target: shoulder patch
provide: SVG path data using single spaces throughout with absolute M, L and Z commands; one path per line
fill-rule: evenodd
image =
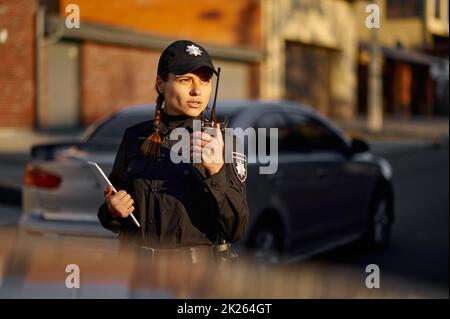
M 235 152 L 232 153 L 233 162 L 233 164 L 232 162 L 234 172 L 239 181 L 243 183 L 246 179 L 247 177 L 247 164 L 246 155 L 241 153 Z

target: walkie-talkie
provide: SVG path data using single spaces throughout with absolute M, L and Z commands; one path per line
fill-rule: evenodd
M 218 67 L 217 78 L 215 92 L 213 103 L 211 111 L 210 118 L 204 117 L 202 116 L 201 128 L 202 132 L 204 132 L 210 135 L 215 135 L 216 129 L 217 120 L 216 113 L 216 104 L 220 74 L 221 69 L 222 68 Z M 221 130 L 225 128 L 221 126 Z

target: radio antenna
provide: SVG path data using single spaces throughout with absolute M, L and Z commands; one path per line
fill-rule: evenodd
M 216 104 L 218 89 L 219 82 L 221 69 L 219 66 L 217 72 L 217 78 L 215 92 L 213 104 L 211 112 L 211 116 L 210 118 L 211 122 L 215 125 L 216 123 Z

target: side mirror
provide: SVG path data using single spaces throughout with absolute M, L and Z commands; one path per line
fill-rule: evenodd
M 356 138 L 353 138 L 351 144 L 350 150 L 350 154 L 355 154 L 367 152 L 371 149 L 370 148 L 369 146 L 364 140 Z

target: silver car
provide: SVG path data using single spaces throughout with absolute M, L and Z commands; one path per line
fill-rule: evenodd
M 269 134 L 259 134 L 245 139 L 248 161 L 247 193 L 250 219 L 245 237 L 238 244 L 238 248 L 247 248 L 263 259 L 275 261 L 281 256 L 304 258 L 356 240 L 361 240 L 373 247 L 385 247 L 389 240 L 394 216 L 393 207 L 392 168 L 386 160 L 371 153 L 367 144 L 361 140 L 349 140 L 333 125 L 311 109 L 292 102 L 233 101 L 218 103 L 217 107 L 219 118 L 227 119 L 229 128 L 259 128 L 260 133 L 273 127 L 278 129 L 278 156 L 276 160 L 277 169 L 274 174 L 260 174 L 260 166 L 268 166 L 257 158 L 258 150 L 248 146 L 258 145 L 258 139 L 267 138 L 266 146 L 271 143 Z M 103 189 L 87 166 L 85 161 L 95 161 L 109 174 L 119 142 L 125 129 L 133 124 L 152 118 L 154 109 L 151 105 L 127 108 L 88 128 L 82 140 L 74 142 L 33 146 L 32 151 L 32 161 L 27 165 L 23 190 L 23 215 L 20 222 L 21 229 L 27 234 L 38 235 L 114 238 L 114 234 L 102 228 L 96 217 L 97 210 L 103 201 Z

